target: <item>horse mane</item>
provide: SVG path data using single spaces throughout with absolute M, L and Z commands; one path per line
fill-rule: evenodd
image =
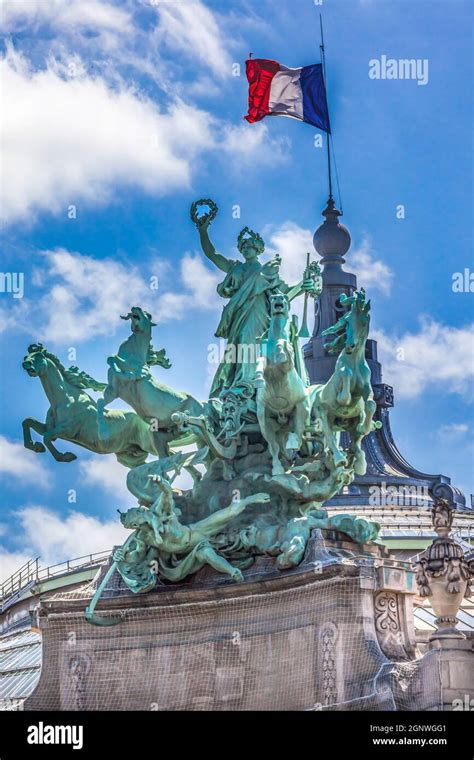
M 330 326 L 323 331 L 322 335 L 335 335 L 336 337 L 331 341 L 324 344 L 324 349 L 330 354 L 339 354 L 345 347 L 345 343 L 348 325 L 348 317 L 352 308 L 352 303 L 351 305 L 351 309 L 343 314 L 334 325 Z M 350 300 L 347 298 L 346 302 Z
M 344 298 L 341 296 L 340 300 L 343 305 L 350 305 L 349 310 L 344 313 L 335 324 L 325 330 L 322 335 L 336 334 L 335 339 L 323 345 L 329 354 L 339 354 L 345 347 L 345 343 L 348 326 L 348 318 L 352 311 L 359 304 L 362 310 L 366 312 L 370 311 L 370 300 L 365 302 L 365 290 L 361 289 L 358 294 L 356 291 L 349 297 L 345 296 Z
M 152 366 L 157 365 L 167 369 L 172 366 L 170 361 L 166 355 L 166 348 L 156 351 L 150 342 L 146 362 L 147 366 Z
M 51 360 L 53 363 L 60 371 L 66 380 L 75 387 L 81 389 L 89 389 L 97 391 L 102 391 L 107 387 L 107 383 L 102 383 L 96 380 L 87 373 L 81 370 L 76 366 L 71 366 L 70 368 L 66 368 L 59 359 L 59 358 L 47 350 L 43 348 L 43 352 L 44 356 Z

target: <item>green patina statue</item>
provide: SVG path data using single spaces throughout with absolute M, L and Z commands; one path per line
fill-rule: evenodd
M 243 571 L 261 554 L 272 556 L 279 571 L 294 567 L 302 561 L 311 531 L 316 528 L 339 530 L 360 544 L 375 539 L 380 526 L 346 514 L 329 517 L 323 505 L 366 468 L 361 442 L 379 423 L 373 421 L 375 406 L 365 354 L 371 311 L 363 290 L 339 299 L 346 312 L 326 333 L 334 338 L 325 348 L 338 356 L 332 377 L 323 385 L 309 385 L 299 342 L 297 318 L 290 315 L 290 302 L 301 293 L 317 299 L 323 287 L 318 265 L 308 259 L 300 283 L 290 287 L 279 277 L 280 257 L 261 264 L 264 243 L 261 236 L 245 227 L 238 237 L 238 248 L 245 261 L 229 260 L 214 249 L 207 230 L 217 211 L 217 205 L 209 199 L 193 203 L 190 216 L 197 225 L 204 254 L 226 274 L 216 292 L 227 300 L 215 335 L 227 340 L 225 353 L 215 372 L 208 401 L 201 401 L 156 380 L 152 367 L 170 368 L 165 351 L 152 349 L 152 316 L 136 306 L 122 319 L 131 320 L 131 334 L 108 361 L 108 384 L 99 383 L 74 367 L 67 369 L 39 344 L 30 346 L 23 365 L 29 375 L 40 377 L 51 405 L 45 424 L 29 418 L 23 422 L 25 446 L 37 452 L 47 447 L 58 461 L 72 461 L 74 454 L 57 452 L 52 442 L 60 437 L 100 453 L 114 453 L 129 469 L 126 486 L 139 503 L 121 515 L 122 525 L 133 531 L 123 546 L 115 550 L 112 563 L 87 610 L 88 621 L 108 626 L 121 619 L 96 616 L 94 607 L 111 576 L 117 569 L 129 589 L 140 594 L 164 583 L 179 582 L 207 565 L 241 583 Z M 192 489 L 174 489 L 172 483 L 184 467 L 194 479 Z M 105 406 L 118 397 L 127 403 L 133 411 L 108 410 Z M 97 402 L 84 391 L 88 388 L 104 393 Z M 31 428 L 43 436 L 43 444 L 32 442 Z M 341 432 L 348 433 L 349 445 L 341 447 Z M 197 444 L 196 450 L 179 451 L 189 444 Z M 147 461 L 148 454 L 160 457 Z
M 90 389 L 97 391 L 104 390 L 105 384 L 98 382 L 77 367 L 65 368 L 58 358 L 38 343 L 30 345 L 22 365 L 30 377 L 39 377 L 50 404 L 45 423 L 27 417 L 23 422 L 24 447 L 43 454 L 46 447 L 58 462 L 72 462 L 77 456 L 71 452 L 62 453 L 56 449 L 53 442 L 58 439 L 69 441 L 97 453 L 105 454 L 115 453 L 118 461 L 128 467 L 144 464 L 149 454 L 159 454 L 150 426 L 135 413 L 127 410 L 111 410 L 104 416 L 99 436 L 97 403 L 85 390 Z M 31 429 L 43 436 L 43 442 L 32 442 Z
M 258 493 L 242 499 L 233 499 L 228 507 L 216 511 L 200 521 L 186 525 L 182 524 L 179 519 L 181 512 L 175 505 L 171 483 L 158 475 L 153 475 L 153 481 L 160 491 L 160 495 L 150 508 L 142 507 L 132 508 L 120 516 L 124 527 L 135 530 L 134 545 L 126 550 L 117 549 L 113 557 L 119 564 L 119 569 L 127 584 L 135 591 L 145 591 L 156 583 L 156 575 L 171 581 L 180 581 L 190 574 L 194 573 L 207 564 L 222 573 L 229 574 L 234 581 L 244 581 L 241 571 L 229 563 L 227 559 L 216 551 L 211 542 L 212 537 L 222 532 L 230 521 L 242 513 L 248 504 L 269 504 L 270 498 L 266 493 Z M 143 568 L 143 559 L 147 560 L 145 565 L 149 570 L 149 582 L 143 586 L 143 579 L 137 584 L 135 575 L 137 566 Z M 149 548 L 156 548 L 154 562 L 150 562 Z M 127 574 L 131 572 L 131 581 Z
M 298 369 L 295 355 L 299 355 L 299 347 L 296 341 L 290 339 L 289 298 L 281 293 L 275 293 L 270 296 L 270 323 L 263 353 L 258 362 L 256 380 L 257 417 L 262 435 L 267 442 L 272 461 L 272 475 L 285 474 L 285 469 L 279 457 L 282 451 L 291 459 L 302 448 L 304 432 L 309 429 L 312 405 L 312 396 L 300 356 Z
M 192 205 L 191 216 L 198 228 L 202 249 L 207 258 L 225 273 L 225 278 L 217 288 L 218 295 L 228 300 L 217 329 L 215 335 L 227 340 L 227 350 L 214 378 L 210 393 L 211 397 L 217 396 L 224 390 L 230 388 L 237 390 L 253 385 L 255 375 L 259 340 L 268 328 L 270 319 L 269 296 L 277 292 L 285 293 L 290 301 L 303 292 L 319 296 L 316 278 L 310 277 L 291 287 L 280 278 L 279 271 L 281 260 L 278 255 L 264 265 L 258 261 L 265 248 L 264 242 L 260 235 L 245 227 L 238 236 L 237 247 L 244 258 L 243 262 L 229 259 L 217 252 L 209 237 L 208 228 L 218 209 L 212 201 L 197 201 Z M 198 209 L 201 204 L 210 205 L 210 212 L 198 216 Z
M 104 390 L 103 399 L 98 400 L 99 428 L 102 435 L 105 406 L 117 398 L 126 401 L 149 426 L 150 430 L 154 431 L 156 444 L 160 456 L 167 456 L 169 452 L 169 445 L 172 440 L 179 437 L 179 433 L 172 421 L 172 415 L 179 412 L 201 415 L 206 414 L 206 405 L 200 402 L 188 393 L 175 390 L 169 386 L 158 382 L 149 370 L 151 365 L 159 365 L 166 368 L 171 366 L 164 351 L 154 352 L 151 342 L 151 329 L 154 325 L 150 314 L 137 307 L 133 307 L 128 315 L 121 318 L 131 321 L 132 335 L 122 343 L 117 353 L 108 358 L 108 383 Z
M 370 369 L 365 359 L 365 350 L 370 324 L 370 302 L 365 301 L 365 290 L 348 297 L 341 294 L 340 303 L 351 307 L 333 326 L 324 331 L 323 335 L 337 334 L 335 339 L 324 346 L 329 353 L 339 354 L 333 374 L 326 384 L 312 388 L 314 413 L 321 422 L 324 438 L 332 455 L 335 464 L 346 463 L 348 455 L 356 474 L 365 475 L 366 467 L 365 455 L 361 447 L 362 439 L 374 429 L 381 426 L 380 422 L 373 422 L 376 405 L 370 380 L 371 376 Z M 347 431 L 351 433 L 351 443 L 347 456 L 338 446 L 336 436 L 338 431 Z

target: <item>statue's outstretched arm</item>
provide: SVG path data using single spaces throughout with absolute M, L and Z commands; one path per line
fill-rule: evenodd
M 171 515 L 173 512 L 174 503 L 173 498 L 173 492 L 171 484 L 168 481 L 157 474 L 150 474 L 148 477 L 158 488 L 161 492 L 162 496 L 154 502 L 151 508 L 151 512 L 154 512 L 159 505 L 160 512 Z
M 233 500 L 228 507 L 221 509 L 202 520 L 189 526 L 192 530 L 204 535 L 211 536 L 220 531 L 231 519 L 239 514 L 245 509 L 248 504 L 255 503 L 270 503 L 270 496 L 265 493 L 259 493 L 239 500 Z
M 289 288 L 286 294 L 287 297 L 290 302 L 296 297 L 300 295 L 302 292 L 302 282 L 299 283 L 293 286 L 289 286 Z
M 321 295 L 322 289 L 322 282 L 316 281 L 312 278 L 307 278 L 302 280 L 294 286 L 290 286 L 286 294 L 287 297 L 290 302 L 302 293 L 307 293 L 316 299 Z
M 204 220 L 198 227 L 202 249 L 207 258 L 211 261 L 220 269 L 227 274 L 232 266 L 232 261 L 228 259 L 221 254 L 217 252 L 209 237 L 208 230 L 209 220 Z
M 291 301 L 303 292 L 317 299 L 321 295 L 323 287 L 323 283 L 318 264 L 314 262 L 307 264 L 302 280 L 294 286 L 288 286 L 286 293 L 288 300 Z M 309 261 L 309 253 L 308 255 L 308 263 Z

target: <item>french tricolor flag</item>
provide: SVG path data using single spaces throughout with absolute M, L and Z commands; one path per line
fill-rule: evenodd
M 249 109 L 245 119 L 251 123 L 259 121 L 268 115 L 279 115 L 291 117 L 308 123 L 330 134 L 330 127 L 322 65 L 316 64 L 299 68 L 289 68 L 273 60 L 259 59 L 248 59 L 246 63 L 246 71 L 249 84 Z

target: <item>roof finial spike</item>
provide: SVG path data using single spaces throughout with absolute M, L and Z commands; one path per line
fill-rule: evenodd
M 346 227 L 339 222 L 339 218 L 341 213 L 335 204 L 333 197 L 329 195 L 326 207 L 322 213 L 326 220 L 319 226 L 314 235 L 313 243 L 317 253 L 321 256 L 324 267 L 328 266 L 331 268 L 340 268 L 345 261 L 344 256 L 350 248 L 351 240 L 350 234 Z

